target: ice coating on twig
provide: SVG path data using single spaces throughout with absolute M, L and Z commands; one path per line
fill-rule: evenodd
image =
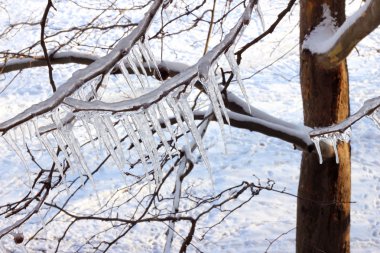
M 236 78 L 237 81 L 245 100 L 247 104 L 247 107 L 250 113 L 251 113 L 251 111 L 249 99 L 242 79 L 240 70 L 235 58 L 234 51 L 234 44 L 229 48 L 225 54 L 226 57 L 233 73 Z
M 199 151 L 201 155 L 205 165 L 207 167 L 211 180 L 212 178 L 212 173 L 211 166 L 208 159 L 206 152 L 203 145 L 202 136 L 201 136 L 195 123 L 194 116 L 190 106 L 187 101 L 186 97 L 182 97 L 178 100 L 178 104 L 181 110 L 183 116 L 197 145 Z
M 380 130 L 380 115 L 379 117 L 380 110 L 378 107 L 377 109 L 373 111 L 373 113 L 368 116 L 373 120 L 373 121 Z
M 265 25 L 264 16 L 261 10 L 261 8 L 258 2 L 257 4 L 256 4 L 254 9 L 257 14 L 258 14 L 262 27 L 263 31 L 265 31 Z

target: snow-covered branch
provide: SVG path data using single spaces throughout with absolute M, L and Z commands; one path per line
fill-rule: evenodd
M 6 73 L 14 71 L 37 67 L 47 66 L 46 60 L 44 56 L 35 56 L 37 57 L 19 58 L 15 59 L 11 59 L 3 63 L 0 63 L 0 73 Z M 83 64 L 88 65 L 95 61 L 99 59 L 100 57 L 91 54 L 87 54 L 78 52 L 74 52 L 60 52 L 56 53 L 52 56 L 49 56 L 51 65 L 58 64 L 63 64 L 72 63 Z
M 290 128 L 283 125 L 274 123 L 263 119 L 237 113 L 232 111 L 228 111 L 228 116 L 230 120 L 230 124 L 231 126 L 257 132 L 270 136 L 275 137 L 282 140 L 292 144 L 299 149 L 305 151 L 311 151 L 314 149 L 314 145 L 309 136 L 308 132 L 308 128 L 303 126 Z M 195 112 L 194 114 L 196 119 L 203 119 L 206 113 L 202 112 Z
M 326 68 L 330 68 L 335 66 L 345 59 L 356 45 L 360 41 L 374 30 L 380 25 L 380 0 L 367 0 L 365 4 L 357 11 L 352 15 L 335 31 L 334 22 L 331 17 L 325 16 L 321 24 L 315 28 L 305 40 L 303 44 L 303 49 L 307 49 L 316 54 L 316 58 L 319 63 Z M 325 34 L 330 30 L 331 35 Z
M 194 78 L 207 79 L 211 67 L 220 56 L 232 46 L 241 31 L 243 27 L 249 23 L 253 7 L 257 4 L 257 0 L 251 0 L 243 14 L 236 24 L 220 43 L 206 54 L 194 65 L 181 72 L 181 73 L 166 81 L 158 88 L 137 98 L 118 102 L 108 103 L 101 101 L 95 101 L 89 102 L 67 97 L 64 101 L 65 104 L 73 107 L 74 111 L 107 111 L 115 113 L 118 112 L 135 111 L 140 109 L 147 108 L 151 105 L 165 98 L 169 93 L 178 88 L 184 90 L 187 86 Z
M 355 123 L 365 116 L 369 116 L 373 114 L 376 110 L 376 109 L 380 107 L 380 97 L 376 97 L 365 101 L 363 105 L 357 112 L 340 123 L 332 126 L 322 128 L 314 130 L 310 132 L 310 136 L 313 137 L 339 132 L 342 133 L 348 128 Z
M 12 118 L 0 124 L 0 131 L 4 132 L 37 116 L 52 110 L 62 102 L 65 98 L 69 96 L 88 81 L 106 73 L 112 69 L 116 64 L 119 61 L 126 55 L 136 43 L 139 40 L 144 36 L 155 14 L 161 5 L 163 0 L 155 0 L 143 19 L 136 28 L 127 36 L 118 42 L 118 43 L 110 53 L 92 63 L 88 66 L 73 73 L 72 77 L 59 87 L 55 93 L 51 97 L 46 100 L 34 105 Z

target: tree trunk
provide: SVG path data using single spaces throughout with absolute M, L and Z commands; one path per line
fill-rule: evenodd
M 296 247 L 297 253 L 323 252 L 330 253 L 345 253 L 350 252 L 350 198 L 351 186 L 350 149 L 349 144 L 339 143 L 338 150 L 340 163 L 336 164 L 334 155 L 327 155 L 322 165 L 319 164 L 318 155 L 314 152 L 310 153 L 304 152 L 302 156 L 301 171 L 298 193 L 299 197 L 297 211 L 297 232 Z M 345 61 L 335 68 L 327 69 L 317 65 L 315 58 L 309 51 L 303 50 L 301 45 L 301 65 L 300 74 L 304 111 L 304 124 L 311 127 L 324 127 L 344 120 L 349 114 L 349 92 L 347 66 Z M 328 6 L 338 25 L 342 24 L 345 19 L 345 0 L 300 0 L 300 40 L 301 44 L 306 35 L 322 20 L 323 6 Z

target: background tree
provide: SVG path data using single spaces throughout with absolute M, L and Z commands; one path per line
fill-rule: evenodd
M 347 76 L 344 59 L 357 42 L 379 25 L 379 1 L 368 1 L 353 18 L 331 35 L 330 46 L 313 48 L 319 36 L 311 34 L 307 42 L 301 44 L 301 82 L 304 100 L 305 124 L 312 127 L 327 127 L 309 133 L 311 128 L 300 127 L 269 115 L 247 104 L 248 100 L 237 64 L 247 56 L 247 50 L 272 32 L 294 5 L 295 1 L 291 0 L 272 25 L 257 37 L 243 43 L 241 48 L 235 48 L 242 31 L 250 28 L 251 11 L 255 10 L 257 20 L 264 19 L 256 1 L 226 1 L 217 16 L 216 2 L 202 1 L 188 4 L 181 1 L 144 1 L 125 7 L 128 3 L 106 2 L 95 7 L 81 2 L 70 1 L 70 7 L 93 13 L 92 19 L 79 26 L 66 27 L 55 23 L 52 13 L 58 13 L 65 3 L 48 1 L 40 15 L 11 25 L 0 34 L 4 40 L 39 29 L 39 36 L 26 47 L 2 52 L 3 62 L 0 67 L 3 74 L 44 66 L 52 92 L 45 95 L 46 100 L 30 107 L 0 124 L 0 129 L 4 139 L 20 158 L 29 173 L 29 189 L 20 199 L 1 205 L 1 215 L 12 220 L 0 230 L 0 238 L 11 234 L 16 243 L 24 243 L 35 251 L 41 250 L 39 240 L 48 238 L 42 234 L 59 223 L 65 228 L 58 231 L 57 240 L 47 251 L 75 250 L 79 252 L 116 250 L 122 239 L 133 235 L 134 229 L 154 223 L 162 231 L 166 231 L 163 249 L 166 253 L 172 249 L 183 252 L 189 248 L 200 251 L 193 238 L 203 238 L 213 229 L 263 190 L 287 193 L 282 189 L 275 189 L 273 180 L 262 183 L 254 178 L 240 182 L 233 186 L 198 193 L 193 179 L 195 159 L 190 151 L 198 150 L 212 181 L 213 175 L 202 140 L 211 120 L 217 121 L 223 136 L 224 124 L 259 132 L 281 139 L 304 151 L 300 182 L 297 242 L 298 252 L 310 252 L 310 248 L 336 252 L 347 252 L 349 243 L 349 146 L 340 142 L 347 141 L 347 128 L 365 115 L 372 115 L 379 105 L 378 99 L 369 100 L 361 110 L 348 119 L 348 91 Z M 200 23 L 207 23 L 204 47 L 198 54 L 199 60 L 193 66 L 165 61 L 166 43 L 173 36 L 191 34 Z M 322 22 L 325 27 L 332 28 L 332 20 L 328 15 L 329 9 L 336 17 L 338 26 L 344 22 L 344 2 L 301 2 L 301 40 Z M 99 188 L 104 188 L 96 177 L 109 159 L 113 161 L 112 167 L 118 167 L 123 185 L 107 194 L 99 194 Z M 73 203 L 84 188 L 94 193 L 93 202 L 99 204 L 80 214 L 72 209 Z M 85 68 L 75 72 L 65 82 L 57 84 L 56 64 L 89 64 Z M 85 234 L 85 240 L 71 245 L 70 232 L 84 223 L 99 225 L 94 234 Z M 44 224 L 25 239 L 20 227 L 42 211 Z M 156 61 L 149 44 L 156 39 L 161 45 L 161 61 Z M 236 79 L 246 102 L 231 91 L 231 81 Z M 316 149 L 321 144 L 325 163 L 319 167 Z M 335 165 L 334 148 L 338 138 L 340 165 Z M 220 31 L 221 39 L 217 44 L 212 34 L 213 29 Z M 225 27 L 228 18 L 235 20 L 233 27 Z M 124 96 L 115 96 L 116 91 L 124 87 Z M 146 15 L 136 22 L 134 15 L 140 16 L 144 11 Z M 207 221 L 215 215 L 216 219 L 210 226 Z

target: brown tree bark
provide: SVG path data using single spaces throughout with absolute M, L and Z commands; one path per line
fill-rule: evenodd
M 319 164 L 317 152 L 304 152 L 302 156 L 301 171 L 298 193 L 299 197 L 297 211 L 297 230 L 296 249 L 297 253 L 325 252 L 330 253 L 346 253 L 350 251 L 350 195 L 351 187 L 350 148 L 348 144 L 339 143 L 338 148 L 340 164 L 336 164 L 334 155 L 330 155 L 326 151 L 323 165 Z M 311 127 L 324 127 L 344 120 L 349 114 L 349 97 L 348 74 L 345 60 L 336 67 L 327 69 L 318 64 L 315 56 L 301 46 L 300 59 L 301 63 L 300 74 L 304 111 L 304 124 Z M 300 0 L 300 40 L 301 44 L 307 34 L 322 20 L 323 7 L 324 3 L 330 8 L 331 12 L 335 17 L 339 25 L 345 21 L 345 0 Z

